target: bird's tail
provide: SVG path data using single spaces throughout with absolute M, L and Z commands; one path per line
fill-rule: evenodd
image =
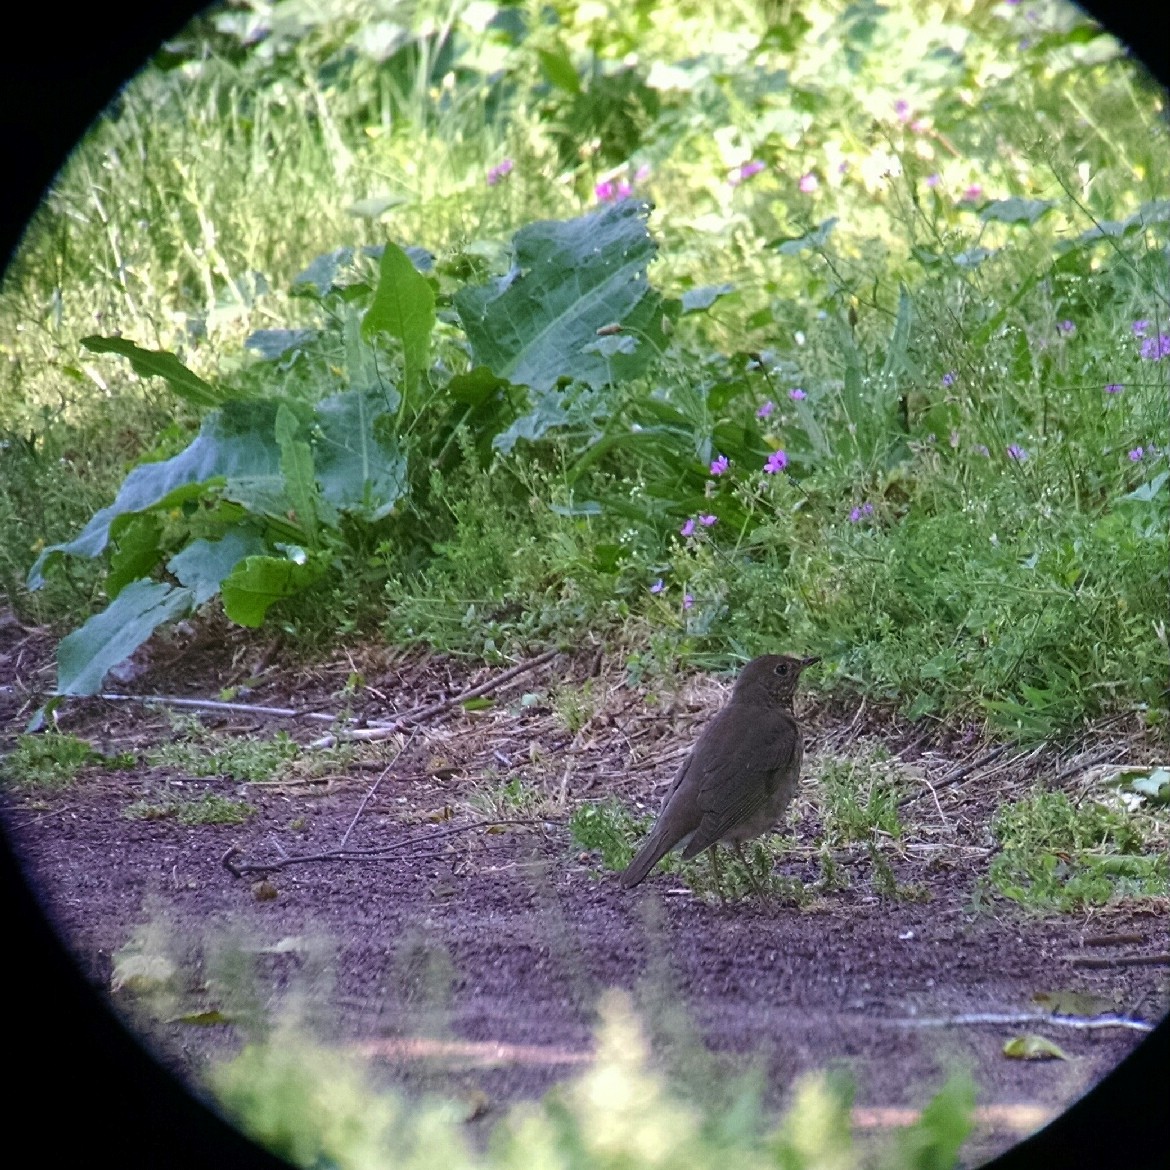
M 662 857 L 666 855 L 674 844 L 664 833 L 652 832 L 622 874 L 620 880 L 624 888 L 631 888 L 643 880 Z

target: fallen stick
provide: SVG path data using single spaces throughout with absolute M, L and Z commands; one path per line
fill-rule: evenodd
M 409 725 L 445 712 L 462 703 L 497 689 L 518 675 L 551 661 L 560 651 L 554 649 L 511 668 L 485 683 L 427 707 L 404 713 L 391 723 L 327 735 L 310 743 L 309 747 L 320 748 L 332 747 L 342 739 L 349 741 L 369 742 L 387 738 Z
M 340 717 L 333 714 L 280 707 L 260 706 L 234 702 L 173 696 L 103 693 L 94 697 L 113 702 L 139 702 L 145 704 L 160 704 L 170 706 L 283 718 L 291 718 L 329 723 L 336 723 Z M 371 721 L 369 725 L 377 727 L 392 725 Z
M 356 825 L 367 805 L 374 795 L 383 780 L 406 749 L 413 741 L 417 732 L 417 726 L 407 740 L 399 749 L 393 758 L 385 767 L 367 793 L 341 839 L 338 848 L 343 850 L 352 831 Z
M 1092 956 L 1070 955 L 1064 956 L 1065 961 L 1074 966 L 1092 969 L 1102 969 L 1116 967 L 1142 965 L 1170 965 L 1170 953 L 1157 953 L 1153 954 L 1135 954 L 1112 956 Z
M 362 849 L 340 849 L 316 854 L 296 855 L 285 855 L 278 860 L 266 863 L 239 863 L 235 859 L 240 852 L 239 846 L 232 845 L 221 858 L 221 864 L 238 878 L 247 874 L 276 872 L 292 865 L 326 861 L 377 860 L 417 846 L 427 846 L 439 840 L 478 829 L 512 826 L 538 826 L 557 823 L 554 818 L 524 818 L 484 821 L 432 832 L 423 836 L 393 843 L 386 846 Z
M 967 1013 L 949 1017 L 916 1017 L 889 1019 L 876 1018 L 874 1023 L 908 1027 L 947 1027 L 954 1026 L 1040 1024 L 1061 1026 L 1082 1030 L 1092 1030 L 1117 1027 L 1146 1033 L 1154 1031 L 1155 1024 L 1110 1014 L 1091 1018 L 1084 1018 L 1060 1015 L 1021 1012 L 1017 1013 Z

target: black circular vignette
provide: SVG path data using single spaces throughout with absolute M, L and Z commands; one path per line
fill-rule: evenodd
M 285 1166 L 284 1162 L 249 1142 L 159 1066 L 80 973 L 48 923 L 4 833 L 0 832 L 0 887 L 4 892 L 5 959 L 0 994 L 7 1013 L 13 1078 L 6 1093 L 9 1141 L 62 1164 L 112 1156 L 120 1167 L 216 1168 Z M 160 46 L 203 6 L 186 0 L 116 0 L 68 11 L 42 6 L 22 11 L 23 28 L 13 25 L 0 53 L 0 139 L 5 159 L 5 183 L 0 186 L 0 253 L 6 265 L 43 193 L 87 126 Z M 1027 1166 L 1156 1168 L 1170 1165 L 1170 1029 L 1166 1019 L 1124 1061 L 1063 1115 L 989 1165 L 1009 1170 Z M 1157 20 L 1146 3 L 1090 1 L 1082 6 L 1125 43 L 1163 85 L 1170 85 L 1170 38 L 1156 32 Z

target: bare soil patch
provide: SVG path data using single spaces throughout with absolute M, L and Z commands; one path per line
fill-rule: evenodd
M 656 1058 L 694 1088 L 763 1062 L 777 1104 L 801 1072 L 843 1063 L 857 1079 L 857 1124 L 878 1129 L 906 1122 L 956 1066 L 968 1067 L 980 1089 L 980 1124 L 965 1157 L 977 1163 L 1064 1110 L 1141 1041 L 1143 1033 L 1120 1022 L 1043 1019 L 1036 993 L 1091 992 L 1134 1021 L 1156 1021 L 1168 1010 L 1167 905 L 1144 902 L 1083 915 L 1034 918 L 995 898 L 973 903 L 993 846 L 987 826 L 997 804 L 1039 779 L 1075 792 L 1113 760 L 1141 761 L 1143 748 L 1116 725 L 1067 752 L 998 750 L 973 728 L 922 731 L 853 704 L 842 709 L 797 700 L 809 728 L 806 776 L 826 754 L 851 754 L 880 741 L 906 770 L 905 839 L 884 849 L 901 896 L 883 896 L 864 848 L 837 850 L 841 888 L 822 888 L 816 784 L 807 781 L 794 809 L 794 844 L 777 864 L 811 893 L 802 906 L 752 899 L 726 905 L 699 899 L 670 875 L 654 875 L 632 893 L 571 841 L 565 821 L 577 802 L 611 796 L 655 810 L 680 757 L 726 692 L 727 680 L 698 676 L 652 697 L 599 652 L 586 649 L 516 675 L 478 712 L 458 705 L 387 740 L 365 745 L 344 766 L 320 774 L 298 764 L 276 784 L 197 776 L 142 763 L 148 749 L 176 736 L 164 708 L 86 699 L 62 707 L 61 728 L 140 761 L 123 771 L 88 767 L 67 788 L 5 790 L 2 819 L 50 916 L 94 984 L 111 990 L 117 953 L 145 933 L 179 965 L 182 983 L 172 1023 L 148 1022 L 126 989 L 115 995 L 172 1067 L 196 1083 L 208 1061 L 237 1051 L 242 1031 L 230 1022 L 197 1026 L 190 1012 L 234 1009 L 214 971 L 227 939 L 254 956 L 253 996 L 270 1011 L 296 991 L 317 1034 L 370 1055 L 388 1083 L 464 1096 L 476 1126 L 488 1125 L 510 1101 L 539 1094 L 590 1060 L 598 994 L 607 987 L 627 988 L 643 1010 Z M 317 666 L 280 665 L 268 643 L 206 632 L 160 649 L 120 691 L 214 697 L 228 681 L 250 683 L 237 702 L 336 712 L 347 704 L 358 720 L 387 720 L 483 684 L 505 669 L 380 648 L 352 648 Z M 24 725 L 31 693 L 48 685 L 52 644 L 41 631 L 0 630 L 0 670 L 15 680 L 0 693 L 0 721 L 8 747 Z M 132 803 L 198 799 L 209 793 L 256 807 L 244 825 L 127 818 Z M 322 725 L 222 711 L 201 718 L 222 737 L 288 732 L 302 744 L 322 735 Z M 1003 1042 L 1026 1031 L 1056 1040 L 1070 1061 L 1006 1060 Z M 333 853 L 344 840 L 347 851 L 401 846 L 381 856 L 287 863 L 288 858 Z M 237 876 L 222 861 L 230 849 L 234 866 L 287 864 Z M 480 820 L 531 822 L 449 833 Z

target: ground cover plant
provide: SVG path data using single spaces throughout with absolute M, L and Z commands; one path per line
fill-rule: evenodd
M 0 586 L 16 622 L 56 633 L 55 674 L 21 710 L 3 780 L 13 793 L 115 771 L 105 747 L 61 732 L 15 737 L 59 718 L 74 699 L 135 682 L 144 644 L 250 628 L 303 663 L 369 641 L 500 666 L 554 647 L 603 651 L 653 716 L 683 668 L 721 669 L 778 648 L 821 656 L 814 697 L 938 735 L 973 725 L 1020 751 L 1074 745 L 1110 726 L 1156 746 L 1139 772 L 1069 795 L 1055 771 L 1036 789 L 1006 791 L 979 844 L 975 900 L 1036 914 L 1161 902 L 1167 889 L 1164 783 L 1170 575 L 1170 164 L 1165 97 L 1113 39 L 1066 4 L 735 3 L 732 11 L 685 3 L 266 4 L 257 1 L 203 15 L 126 88 L 59 175 L 0 288 Z M 731 865 L 733 904 L 763 882 L 777 904 L 807 910 L 856 878 L 893 903 L 929 895 L 923 874 L 904 875 L 916 781 L 879 750 L 869 757 L 816 757 L 816 845 L 785 870 L 791 837 L 753 845 L 750 876 Z M 141 764 L 221 783 L 199 796 L 144 788 L 119 817 L 225 831 L 255 818 L 248 786 L 321 780 L 313 752 L 290 736 L 220 741 L 192 721 L 142 750 Z M 509 747 L 466 806 L 489 816 L 563 817 L 595 876 L 624 866 L 652 809 L 598 793 L 521 784 Z M 547 708 L 572 752 L 594 736 L 611 693 L 594 677 L 526 694 L 516 719 Z M 347 720 L 382 698 L 356 666 L 324 704 Z M 705 869 L 669 858 L 662 865 L 701 899 L 711 892 Z M 225 701 L 262 685 L 234 666 Z M 472 695 L 461 709 L 493 716 L 494 700 Z

